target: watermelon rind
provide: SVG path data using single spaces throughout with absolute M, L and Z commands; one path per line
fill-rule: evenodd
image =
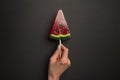
M 56 40 L 65 40 L 70 39 L 71 36 L 69 32 L 68 34 L 62 35 L 64 34 L 54 35 L 55 34 L 50 34 L 50 38 Z

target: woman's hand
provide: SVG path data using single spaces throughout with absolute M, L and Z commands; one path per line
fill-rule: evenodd
M 62 43 L 61 46 L 59 44 L 58 48 L 54 53 L 50 59 L 48 73 L 48 80 L 59 80 L 60 77 L 65 70 L 71 66 L 71 64 L 70 60 L 68 56 L 68 48 L 66 48 Z

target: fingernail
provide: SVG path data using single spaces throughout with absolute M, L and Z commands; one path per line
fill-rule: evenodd
M 60 47 L 60 45 L 58 45 L 57 49 L 61 48 Z

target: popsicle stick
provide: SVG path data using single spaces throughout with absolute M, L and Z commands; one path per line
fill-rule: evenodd
M 59 39 L 59 44 L 61 47 L 61 39 Z
M 59 39 L 59 45 L 61 48 L 61 39 Z M 60 53 L 60 59 L 62 55 L 62 50 Z

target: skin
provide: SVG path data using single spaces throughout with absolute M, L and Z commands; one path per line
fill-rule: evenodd
M 62 75 L 64 71 L 68 69 L 71 65 L 71 64 L 70 60 L 68 56 L 68 51 L 69 51 L 67 47 L 65 47 L 62 43 L 60 47 L 59 45 L 59 47 L 54 53 L 51 57 L 49 62 L 48 75 L 48 80 L 59 80 L 61 75 Z

